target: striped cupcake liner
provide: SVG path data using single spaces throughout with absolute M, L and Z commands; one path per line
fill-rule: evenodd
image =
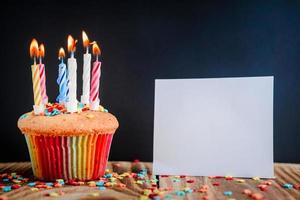
M 31 160 L 33 172 L 38 179 L 45 180 L 53 180 L 61 178 L 67 180 L 73 179 L 88 180 L 96 179 L 104 175 L 106 167 L 113 135 L 114 134 L 94 134 L 83 136 L 44 136 L 26 135 L 25 136 Z

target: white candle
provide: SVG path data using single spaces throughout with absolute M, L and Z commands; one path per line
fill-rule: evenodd
M 85 104 L 89 104 L 90 86 L 90 78 L 91 60 L 91 55 L 89 52 L 89 40 L 85 32 L 83 30 L 82 34 L 83 44 L 86 49 L 86 52 L 83 57 L 83 73 L 82 77 L 83 81 L 83 86 L 82 90 L 81 103 Z
M 77 111 L 77 62 L 75 58 L 74 59 L 75 46 L 76 42 L 69 34 L 68 41 L 68 51 L 72 52 L 71 53 L 71 57 L 67 59 L 69 60 L 67 61 L 68 69 L 68 87 L 69 89 L 67 107 L 67 111 L 72 113 Z

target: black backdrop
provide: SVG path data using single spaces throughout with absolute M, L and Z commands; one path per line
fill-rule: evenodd
M 47 2 L 39 1 L 29 1 L 25 3 L 12 3 L 2 4 L 0 9 L 1 33 L 0 51 L 1 55 L 1 121 L 0 162 L 29 160 L 25 142 L 16 125 L 19 116 L 32 108 L 33 101 L 30 66 L 31 62 L 28 51 L 30 40 L 34 37 L 45 43 L 46 51 L 45 59 L 47 78 L 47 89 L 50 100 L 54 101 L 57 94 L 57 86 L 55 82 L 57 74 L 57 53 L 60 46 L 66 47 L 67 35 L 71 34 L 81 40 L 81 29 L 85 29 L 91 40 L 98 40 L 103 51 L 103 61 L 101 89 L 102 93 L 101 100 L 104 106 L 117 116 L 120 122 L 120 127 L 114 139 L 110 157 L 111 160 L 129 160 L 138 159 L 148 161 L 152 160 L 154 94 L 154 78 L 189 78 L 275 75 L 274 112 L 274 147 L 275 161 L 286 162 L 300 162 L 300 134 L 299 130 L 300 108 L 300 56 L 300 1 L 275 1 L 271 2 L 249 1 L 224 1 L 214 2 L 210 1 L 198 3 L 181 1 L 177 3 L 173 1 L 167 2 L 144 1 L 128 2 L 92 1 Z M 81 95 L 82 48 L 80 40 L 76 54 L 78 61 L 78 95 Z

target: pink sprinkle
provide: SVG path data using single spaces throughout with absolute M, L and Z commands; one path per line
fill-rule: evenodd
M 242 193 L 246 195 L 251 195 L 252 194 L 251 190 L 247 189 L 244 189 Z
M 263 184 L 259 184 L 261 185 L 258 185 L 258 188 L 262 191 L 267 191 L 268 187 L 267 189 L 268 186 Z
M 251 198 L 255 200 L 259 200 L 263 199 L 263 195 L 259 193 L 255 193 L 251 195 Z
M 221 184 L 219 182 L 215 182 L 214 181 L 213 186 L 219 186 Z

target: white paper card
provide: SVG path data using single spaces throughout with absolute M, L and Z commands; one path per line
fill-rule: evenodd
M 183 79 L 155 80 L 155 97 L 153 173 L 157 175 L 175 175 L 208 176 L 218 175 L 223 176 L 230 175 L 236 177 L 252 177 L 256 176 L 268 178 L 274 177 L 273 170 L 273 76 L 266 77 L 219 78 L 197 79 Z

